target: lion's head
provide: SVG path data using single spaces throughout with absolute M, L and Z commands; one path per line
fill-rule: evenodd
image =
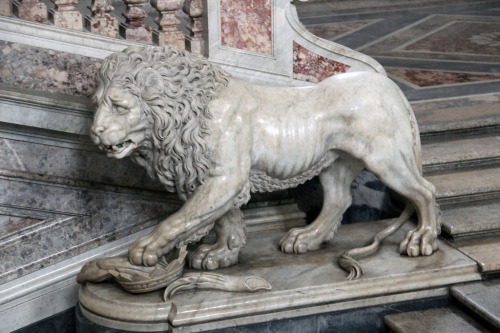
M 227 85 L 229 75 L 216 65 L 212 64 L 202 57 L 170 48 L 150 47 L 139 48 L 131 47 L 119 53 L 115 53 L 106 58 L 97 77 L 98 86 L 94 96 L 97 106 L 91 136 L 94 142 L 111 157 L 120 158 L 129 156 L 137 163 L 145 167 L 152 178 L 160 180 L 169 191 L 176 191 L 182 199 L 186 199 L 204 180 L 210 167 L 209 152 L 205 145 L 206 137 L 211 134 L 206 122 L 211 116 L 208 105 L 220 85 Z

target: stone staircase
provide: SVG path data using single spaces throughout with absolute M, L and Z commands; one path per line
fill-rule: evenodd
M 500 304 L 498 301 L 500 298 L 500 279 L 493 279 L 488 281 L 484 281 L 454 286 L 450 288 L 450 292 L 452 299 L 448 307 L 435 308 L 422 311 L 415 311 L 385 316 L 384 323 L 388 332 L 400 333 L 425 332 L 456 333 L 489 332 L 498 332 L 500 329 Z
M 476 261 L 485 281 L 456 285 L 450 288 L 450 304 L 445 307 L 387 315 L 384 320 L 387 331 L 400 333 L 419 332 L 487 332 L 500 330 L 500 279 L 489 278 L 500 269 L 500 99 L 498 93 L 450 100 L 415 103 L 414 108 L 421 131 L 424 172 L 425 177 L 437 187 L 437 199 L 441 206 L 443 215 L 442 235 L 447 239 L 449 244 Z
M 487 94 L 446 100 L 413 104 L 421 130 L 424 171 L 425 177 L 437 187 L 437 201 L 441 204 L 443 215 L 443 235 L 449 238 L 452 245 L 478 262 L 482 273 L 492 272 L 500 269 L 500 258 L 497 254 L 500 247 L 500 94 Z

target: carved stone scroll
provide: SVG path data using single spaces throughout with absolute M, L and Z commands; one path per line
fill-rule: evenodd
M 149 0 L 124 0 L 124 2 L 127 6 L 126 12 L 124 15 L 126 19 L 125 23 L 120 25 L 119 31 L 121 36 L 125 39 L 142 43 L 147 44 L 152 44 L 152 33 L 150 28 L 146 24 L 144 20 L 148 15 L 143 6 Z
M 186 49 L 194 53 L 200 54 L 204 54 L 204 42 L 202 34 L 203 30 L 202 21 L 203 9 L 203 5 L 201 0 L 186 0 L 184 4 L 183 10 L 190 18 L 190 23 L 188 27 L 189 32 L 190 32 L 189 36 L 186 36 Z
M 49 10 L 49 18 L 54 25 L 58 27 L 74 30 L 81 31 L 83 30 L 83 24 L 82 15 L 79 10 L 74 6 L 78 4 L 78 0 L 50 0 L 56 5 L 54 10 Z
M 160 46 L 164 46 L 168 45 L 180 50 L 184 50 L 185 48 L 184 33 L 177 28 L 180 22 L 175 15 L 176 11 L 182 8 L 183 0 L 151 0 L 151 5 L 160 12 L 159 16 L 156 22 L 158 23 L 160 27 L 158 32 L 153 35 L 154 42 Z
M 9 0 L 5 0 L 7 1 L 0 1 L 0 15 L 5 16 L 11 16 L 12 14 L 12 2 Z
M 114 8 L 111 4 L 111 0 L 92 0 L 92 7 L 88 7 L 92 10 L 92 15 L 85 18 L 85 25 L 86 29 L 93 33 L 105 36 L 116 38 L 118 37 L 118 32 L 119 24 L 118 19 L 110 14 Z
M 48 16 L 47 9 L 46 5 L 38 0 L 20 0 L 18 1 L 14 1 L 13 5 L 14 14 L 18 16 L 20 19 L 30 21 L 46 24 L 48 23 Z

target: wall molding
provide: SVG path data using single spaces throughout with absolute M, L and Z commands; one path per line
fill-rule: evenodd
M 60 28 L 50 25 L 40 24 L 9 17 L 0 16 L 0 40 L 2 40 L 55 50 L 95 58 L 102 59 L 114 52 L 118 52 L 129 46 L 144 46 L 144 44 L 87 33 Z

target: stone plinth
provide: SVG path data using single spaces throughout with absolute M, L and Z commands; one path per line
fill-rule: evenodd
M 476 263 L 444 242 L 439 242 L 440 250 L 429 257 L 409 258 L 398 253 L 399 242 L 413 225 L 407 225 L 384 242 L 379 253 L 360 261 L 366 274 L 358 281 L 344 281 L 346 274 L 337 266 L 337 258 L 344 250 L 366 244 L 376 232 L 387 226 L 390 220 L 369 223 L 364 223 L 342 226 L 334 240 L 317 251 L 300 255 L 284 254 L 277 248 L 278 241 L 285 234 L 285 230 L 275 230 L 263 232 L 249 233 L 247 245 L 240 254 L 240 264 L 220 271 L 226 274 L 259 276 L 267 280 L 273 287 L 273 291 L 253 293 L 233 293 L 218 291 L 187 291 L 174 295 L 172 301 L 162 302 L 163 290 L 133 296 L 125 292 L 117 285 L 110 283 L 89 283 L 80 289 L 80 306 L 85 317 L 97 324 L 114 328 L 132 330 L 145 327 L 150 331 L 164 330 L 168 327 L 190 331 L 218 329 L 274 320 L 404 301 L 446 295 L 449 284 L 480 279 Z
M 49 10 L 49 18 L 52 23 L 57 27 L 73 30 L 79 31 L 83 31 L 83 24 L 82 15 L 79 11 L 75 6 L 78 4 L 78 0 L 51 0 L 56 4 L 55 10 Z
M 20 19 L 30 21 L 46 24 L 48 23 L 48 17 L 47 6 L 43 3 L 38 0 L 23 0 L 21 1 L 14 1 L 13 5 L 14 14 L 18 16 Z
M 7 16 L 9 16 L 9 18 L 12 14 L 12 2 L 9 0 L 5 0 L 0 2 L 0 15 Z
M 94 0 L 91 7 L 92 15 L 85 18 L 85 25 L 86 29 L 93 33 L 99 34 L 105 36 L 116 38 L 118 38 L 118 34 L 119 24 L 118 19 L 111 14 L 113 7 L 110 0 Z

